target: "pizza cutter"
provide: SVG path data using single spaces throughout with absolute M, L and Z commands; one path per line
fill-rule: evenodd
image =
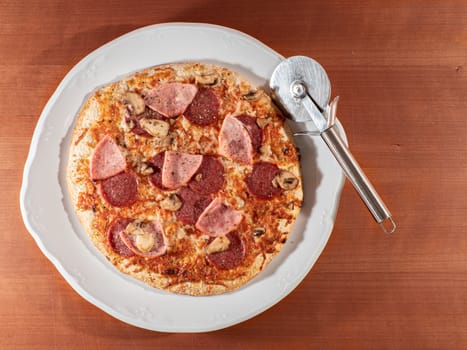
M 341 138 L 335 126 L 338 96 L 329 104 L 331 93 L 331 85 L 325 70 L 317 61 L 305 56 L 295 56 L 284 60 L 276 67 L 270 80 L 270 86 L 273 91 L 273 97 L 286 116 L 296 122 L 309 126 L 306 131 L 295 133 L 295 135 L 320 135 L 342 168 L 345 174 L 356 190 L 376 221 L 385 233 L 392 234 L 397 228 L 391 214 L 365 174 Z

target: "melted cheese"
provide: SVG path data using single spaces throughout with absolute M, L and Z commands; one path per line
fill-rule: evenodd
M 253 161 L 276 161 L 279 167 L 287 169 L 300 179 L 297 153 L 285 129 L 283 118 L 277 112 L 266 95 L 255 101 L 247 101 L 242 95 L 255 88 L 234 73 L 209 65 L 196 65 L 197 74 L 214 70 L 223 78 L 212 88 L 222 101 L 220 108 L 220 118 L 218 122 L 205 127 L 194 126 L 183 116 L 170 120 L 169 134 L 165 139 L 133 135 L 125 121 L 126 108 L 121 98 L 128 89 L 144 94 L 156 85 L 174 81 L 191 84 L 195 78 L 191 66 L 181 66 L 153 68 L 137 73 L 121 82 L 102 88 L 91 97 L 80 114 L 73 138 L 68 173 L 73 185 L 71 191 L 74 204 L 92 239 L 111 260 L 123 270 L 128 272 L 136 266 L 147 274 L 151 274 L 154 285 L 161 286 L 165 283 L 180 283 L 199 280 L 206 284 L 222 281 L 233 281 L 254 265 L 259 256 L 275 254 L 280 250 L 283 233 L 289 233 L 300 206 L 302 198 L 301 183 L 296 190 L 284 192 L 283 196 L 260 204 L 247 192 L 244 180 L 245 175 L 251 172 L 252 166 L 238 163 L 226 158 L 220 159 L 225 169 L 225 186 L 214 196 L 225 198 L 226 203 L 237 209 L 241 209 L 245 217 L 241 225 L 237 230 L 246 244 L 247 250 L 243 264 L 233 271 L 219 271 L 205 262 L 207 236 L 198 231 L 192 226 L 180 224 L 173 211 L 161 209 L 159 202 L 168 196 L 171 191 L 163 191 L 151 185 L 147 175 L 139 173 L 136 164 L 147 161 L 160 151 L 171 150 L 190 153 L 217 154 L 219 129 L 226 114 L 246 114 L 260 118 L 268 117 L 268 124 L 263 126 L 263 150 Z M 95 188 L 95 184 L 88 177 L 90 163 L 82 160 L 88 159 L 99 138 L 108 133 L 113 134 L 121 146 L 130 170 L 137 172 L 139 201 L 130 207 L 114 208 L 104 204 Z M 159 220 L 163 222 L 167 241 L 167 254 L 156 259 L 139 259 L 130 264 L 114 254 L 106 245 L 106 229 L 110 221 L 121 217 L 136 218 L 143 220 Z M 252 239 L 252 232 L 257 227 L 267 228 L 265 235 Z M 184 272 L 176 274 L 163 274 L 170 269 Z

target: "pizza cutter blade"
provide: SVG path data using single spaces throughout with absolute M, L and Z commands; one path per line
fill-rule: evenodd
M 365 174 L 339 135 L 335 127 L 336 113 L 338 101 L 338 96 L 330 104 L 331 88 L 329 79 L 324 69 L 317 61 L 305 56 L 295 56 L 284 60 L 276 67 L 270 80 L 270 86 L 273 92 L 273 97 L 286 116 L 296 122 L 303 123 L 312 121 L 316 130 L 308 130 L 304 132 L 296 133 L 296 135 L 320 135 L 342 168 L 345 174 L 356 190 L 376 221 L 385 233 L 392 234 L 397 228 L 391 214 Z

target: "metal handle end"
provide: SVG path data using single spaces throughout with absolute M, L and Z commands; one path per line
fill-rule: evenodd
M 397 226 L 391 216 L 389 216 L 389 217 L 380 222 L 379 224 L 384 233 L 388 234 L 389 235 L 393 234 L 395 231 Z
M 328 127 L 332 127 L 335 123 L 337 117 L 336 116 L 338 103 L 339 101 L 339 96 L 336 96 L 332 101 L 329 106 L 329 111 L 327 119 L 327 125 Z

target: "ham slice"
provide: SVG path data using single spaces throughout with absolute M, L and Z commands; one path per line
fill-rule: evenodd
M 153 258 L 161 255 L 165 253 L 167 249 L 164 237 L 163 228 L 159 221 L 152 221 L 148 222 L 140 221 L 133 221 L 126 226 L 126 228 L 119 233 L 120 238 L 127 247 L 135 254 L 148 258 Z
M 193 100 L 198 90 L 196 86 L 192 84 L 187 84 L 175 82 L 160 85 L 150 90 L 145 97 L 145 102 L 148 107 L 157 112 L 169 118 L 178 116 L 184 113 Z
M 166 151 L 165 154 L 162 170 L 162 185 L 168 189 L 175 189 L 187 184 L 198 169 L 202 162 L 203 156 L 184 153 L 180 153 L 175 151 Z
M 219 154 L 231 159 L 237 161 L 247 164 L 252 164 L 253 162 L 254 150 L 250 134 L 241 121 L 234 117 L 229 115 L 224 120 L 219 135 Z
M 206 208 L 197 220 L 195 227 L 201 231 L 213 237 L 224 235 L 236 229 L 242 221 L 243 217 L 242 213 L 232 208 L 225 204 L 218 198 L 215 198 Z
M 125 170 L 126 168 L 126 162 L 124 157 L 114 139 L 107 134 L 97 145 L 91 157 L 90 174 L 92 180 L 102 180 L 113 176 Z

